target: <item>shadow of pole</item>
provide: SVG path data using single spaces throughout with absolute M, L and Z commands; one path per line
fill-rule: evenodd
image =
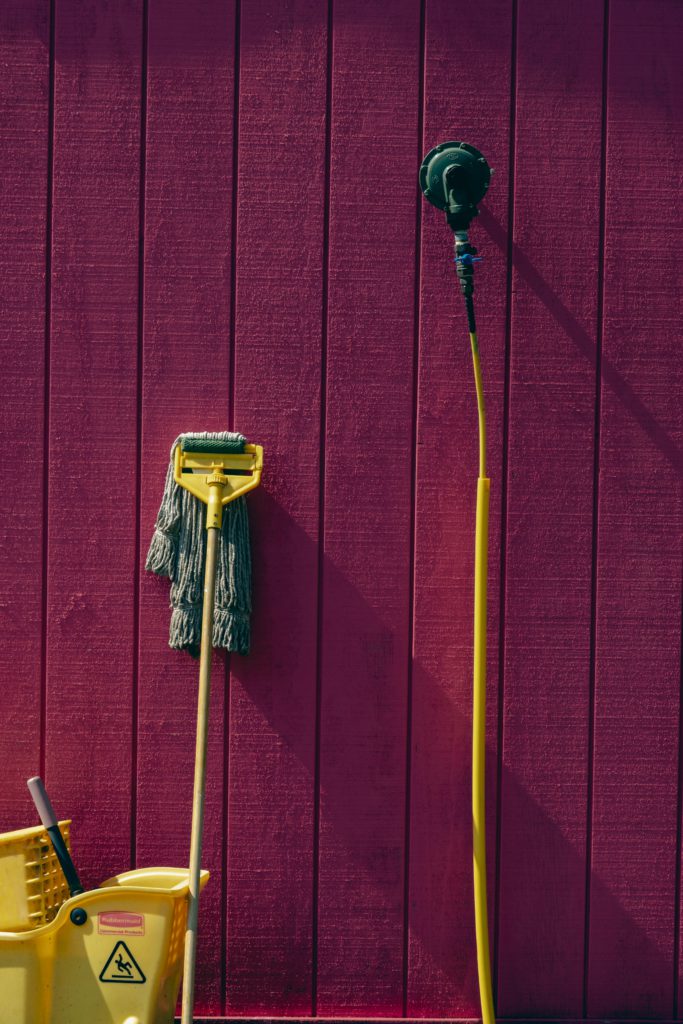
M 407 1004 L 409 1017 L 475 1017 L 479 1016 L 472 900 L 470 784 L 470 717 L 455 706 L 454 696 L 469 704 L 471 683 L 470 649 L 457 646 L 453 651 L 454 678 L 436 677 L 422 661 L 414 663 L 414 700 L 421 701 L 421 737 L 432 729 L 435 743 L 451 745 L 452 759 L 437 756 L 430 760 L 429 792 L 419 815 L 420 828 L 428 830 L 428 861 L 422 844 L 421 875 L 410 878 L 408 985 L 411 970 L 423 974 L 414 991 L 428 994 L 432 978 L 439 991 L 449 993 L 453 1003 L 437 1005 L 418 996 Z M 567 957 L 583 962 L 583 932 L 565 936 L 552 894 L 585 881 L 585 860 L 512 772 L 503 767 L 502 779 L 512 832 L 506 841 L 506 850 L 517 848 L 515 863 L 524 863 L 524 851 L 533 843 L 544 869 L 533 885 L 548 895 L 547 919 L 509 921 L 501 931 L 500 959 L 506 986 L 504 1012 L 507 1017 L 559 1016 L 557 1006 L 540 1007 L 532 979 L 543 975 L 542 992 L 552 991 L 553 978 L 566 978 Z M 403 889 L 403 880 L 386 871 L 387 849 L 369 856 L 366 829 L 375 789 L 386 789 L 387 746 L 363 788 L 350 792 L 348 777 L 342 773 L 328 775 L 322 796 L 324 828 L 334 834 L 334 849 L 343 849 L 354 874 L 346 880 L 350 922 L 357 921 L 363 906 L 354 905 L 353 892 L 375 891 L 378 905 L 393 908 Z M 256 548 L 254 554 L 255 595 L 254 624 L 255 648 L 250 660 L 233 657 L 232 670 L 274 744 L 285 746 L 301 764 L 309 781 L 311 805 L 316 799 L 311 759 L 313 737 L 301 733 L 288 705 L 275 696 L 280 685 L 291 686 L 288 662 L 266 642 L 271 618 L 264 618 L 258 595 L 273 576 L 273 549 Z M 370 698 L 377 679 L 376 650 L 390 650 L 395 641 L 392 631 L 336 566 L 325 558 L 323 565 L 325 585 L 344 606 L 350 621 L 365 623 L 363 638 L 349 634 L 345 641 L 368 661 L 364 678 Z M 278 894 L 268 890 L 268 874 L 261 885 L 230 893 L 230 902 L 238 918 L 263 921 L 257 940 L 250 936 L 248 952 L 239 953 L 240 935 L 232 932 L 228 979 L 255 961 L 266 975 L 283 964 L 276 948 L 283 935 L 268 934 L 266 911 Z M 287 564 L 317 559 L 317 546 L 263 488 L 252 502 L 255 535 L 270 531 Z M 649 939 L 596 877 L 591 888 L 621 936 L 625 935 L 647 955 L 658 956 Z M 283 807 L 278 810 L 283 864 L 287 865 L 287 829 L 292 831 L 292 846 L 301 848 L 299 828 L 310 828 L 310 814 L 301 822 Z M 487 777 L 494 780 L 497 766 L 495 749 L 487 749 Z M 403 839 L 390 858 L 405 873 Z M 250 815 L 271 817 L 275 809 L 251 806 Z M 405 699 L 405 679 L 397 679 L 394 700 Z M 430 751 L 412 747 L 413 764 L 430 756 Z M 342 737 L 349 759 L 353 758 L 355 736 Z M 322 678 L 321 702 L 330 698 L 328 679 Z M 375 693 L 379 719 L 387 693 Z M 395 764 L 397 777 L 405 779 L 405 763 Z M 455 908 L 466 908 L 465 919 L 454 917 Z M 395 751 L 405 751 L 404 737 L 397 739 Z M 403 801 L 397 802 L 396 815 L 403 821 Z M 509 893 L 512 905 L 519 905 L 519 893 Z M 423 794 L 413 793 L 413 807 L 421 802 Z M 324 758 L 326 737 L 323 731 L 321 741 Z M 487 828 L 494 809 L 490 801 Z M 403 938 L 399 933 L 395 942 L 400 949 Z M 506 892 L 500 902 L 505 913 Z
M 677 443 L 657 420 L 616 367 L 603 352 L 601 360 L 601 379 L 614 393 L 669 462 L 679 476 L 683 476 L 683 454 Z M 543 303 L 561 328 L 585 357 L 595 364 L 596 350 L 595 342 L 544 279 L 523 250 L 513 241 L 512 248 L 512 258 L 513 268 Z M 507 255 L 508 239 L 507 231 L 483 204 L 480 210 L 480 223 L 503 254 Z

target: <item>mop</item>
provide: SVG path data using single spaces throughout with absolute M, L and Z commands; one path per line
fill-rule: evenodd
M 201 633 L 203 580 L 206 550 L 205 515 L 201 499 L 176 481 L 174 474 L 175 451 L 184 444 L 204 444 L 206 452 L 213 445 L 220 445 L 225 453 L 244 453 L 245 439 L 240 433 L 182 433 L 173 443 L 162 499 L 146 561 L 146 570 L 171 579 L 171 610 L 169 645 L 175 649 L 185 649 L 197 655 Z M 213 646 L 244 654 L 248 653 L 250 641 L 251 585 L 251 565 L 247 509 L 244 497 L 240 497 L 228 504 L 223 520 L 217 573 L 213 630 Z
M 205 787 L 212 648 L 218 645 L 244 654 L 249 648 L 250 578 L 249 538 L 244 494 L 260 483 L 264 449 L 246 443 L 243 435 L 225 432 L 182 434 L 174 442 L 161 506 L 147 560 L 147 568 L 172 579 L 170 647 L 193 650 L 199 641 L 199 685 L 187 918 L 185 938 L 182 1002 L 182 1024 L 193 1024 L 193 1011 Z

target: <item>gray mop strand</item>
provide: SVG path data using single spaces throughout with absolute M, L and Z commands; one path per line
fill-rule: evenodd
M 201 501 L 175 482 L 173 473 L 174 451 L 184 438 L 207 439 L 245 443 L 243 435 L 227 432 L 181 434 L 173 443 L 163 496 L 145 566 L 147 570 L 171 579 L 171 615 L 169 645 L 175 649 L 187 649 L 196 654 L 200 643 L 203 594 L 203 581 L 206 547 L 206 507 Z M 251 560 L 246 499 L 242 496 L 229 503 L 224 509 L 221 540 L 217 570 L 213 635 L 213 646 L 244 654 L 248 653 L 250 644 L 251 585 Z

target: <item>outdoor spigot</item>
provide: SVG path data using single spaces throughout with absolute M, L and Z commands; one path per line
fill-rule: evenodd
M 454 261 L 456 265 L 456 271 L 463 295 L 466 299 L 473 295 L 474 288 L 474 263 L 482 259 L 476 256 L 477 249 L 470 244 L 467 231 L 457 231 L 455 235 L 455 254 Z
M 456 272 L 466 304 L 469 329 L 472 334 L 476 333 L 473 301 L 474 283 L 474 265 L 480 258 L 476 256 L 477 250 L 469 243 L 468 230 L 470 223 L 478 214 L 478 206 L 488 189 L 493 172 L 484 156 L 474 147 L 464 142 L 448 142 L 437 145 L 425 157 L 419 170 L 419 183 L 425 197 L 434 205 L 445 212 L 448 225 L 454 233 L 455 257 Z
M 454 259 L 458 280 L 465 300 L 468 322 L 468 329 L 471 334 L 476 334 L 476 326 L 473 299 L 474 287 L 474 263 L 480 261 L 481 257 L 476 257 L 477 249 L 470 244 L 467 231 L 457 231 L 455 235 L 455 255 Z

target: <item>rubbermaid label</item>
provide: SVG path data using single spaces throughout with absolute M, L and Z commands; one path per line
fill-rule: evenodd
M 126 912 L 104 912 L 98 914 L 98 933 L 128 936 L 143 936 L 145 932 L 145 920 L 144 915 Z

